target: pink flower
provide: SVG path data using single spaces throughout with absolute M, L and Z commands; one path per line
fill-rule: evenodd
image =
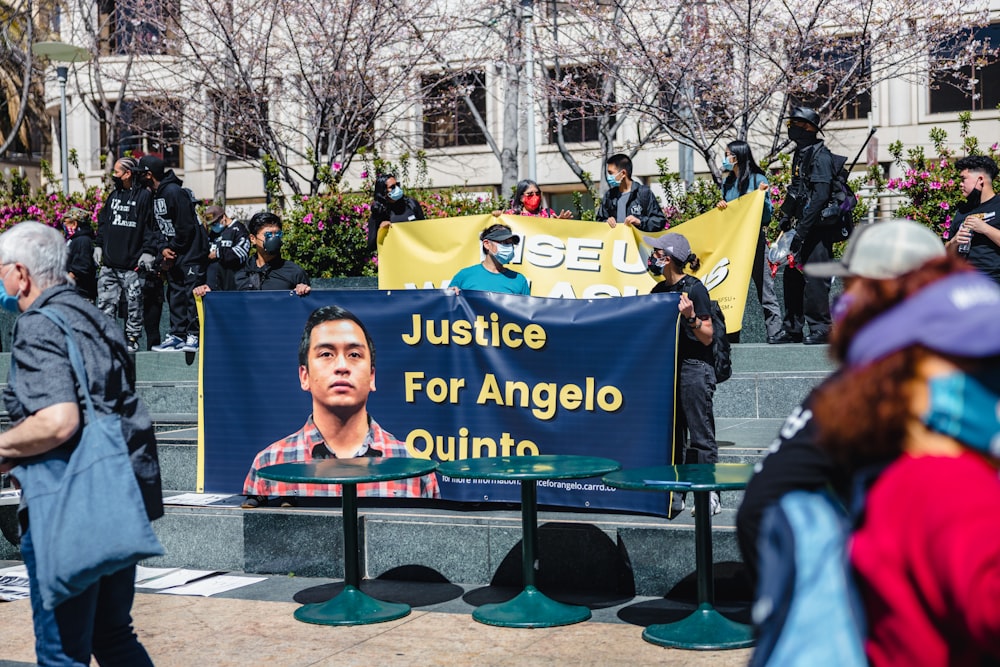
M 313 218 L 313 213 L 308 213 L 310 214 L 306 214 L 303 218 L 303 223 L 308 225 L 312 224 Z
M 929 185 L 930 189 L 937 190 L 941 189 L 942 185 L 941 183 L 936 181 L 932 181 Z
M 926 179 L 930 177 L 930 173 L 926 171 L 924 171 L 920 173 L 920 177 L 924 179 Z
M 325 225 L 323 221 L 319 221 L 317 224 L 317 229 L 321 231 L 325 229 Z
M 950 206 L 948 202 L 947 201 L 943 201 L 939 203 L 940 208 L 944 210 L 949 210 Z
M 365 179 L 369 178 L 368 177 L 368 172 L 367 170 L 363 170 L 360 175 L 360 178 Z
M 334 162 L 332 165 L 333 170 L 336 171 L 340 171 L 342 168 L 342 164 L 338 162 Z

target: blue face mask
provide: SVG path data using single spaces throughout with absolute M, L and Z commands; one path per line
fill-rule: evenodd
M 403 190 L 397 183 L 388 193 L 388 197 L 394 201 L 400 200 L 403 196 Z
M 16 314 L 20 313 L 18 302 L 20 292 L 14 295 L 8 294 L 5 286 L 4 286 L 0 295 L 0 307 Z M 7 276 L 14 267 L 11 266 L 1 280 L 6 280 Z
M 220 222 L 216 222 L 211 225 L 210 228 L 213 233 L 218 234 L 222 232 L 224 228 L 223 224 Z
M 497 250 L 494 256 L 501 264 L 506 264 L 513 259 L 515 252 L 514 246 L 511 244 L 497 244 Z
M 734 164 L 728 159 L 724 159 L 722 163 L 722 167 L 723 171 L 732 171 L 734 166 Z
M 952 437 L 967 446 L 1000 459 L 1000 378 L 995 366 L 986 370 L 971 374 L 958 371 L 930 379 L 928 383 L 930 397 L 928 410 L 923 416 L 923 422 L 932 430 Z
M 617 187 L 621 184 L 619 180 L 612 174 L 606 174 L 606 181 L 610 187 Z

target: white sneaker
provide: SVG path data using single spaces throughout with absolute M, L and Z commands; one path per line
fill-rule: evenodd
M 710 515 L 714 516 L 720 514 L 722 510 L 721 499 L 718 492 L 712 491 L 709 496 L 710 504 Z M 695 516 L 696 511 L 693 507 L 690 515 Z
M 186 340 L 179 349 L 185 352 L 197 352 L 199 348 L 199 340 L 198 336 L 191 334 L 186 337 Z
M 159 352 L 173 352 L 182 351 L 185 344 L 184 340 L 176 336 L 169 334 L 160 344 L 152 347 L 151 350 Z
M 128 338 L 126 345 L 126 351 L 133 354 L 139 352 L 139 345 L 137 340 L 133 338 Z

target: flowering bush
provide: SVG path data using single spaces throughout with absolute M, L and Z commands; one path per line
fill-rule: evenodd
M 32 191 L 27 179 L 15 174 L 8 179 L 0 175 L 0 233 L 16 223 L 26 220 L 35 220 L 61 230 L 63 219 L 71 208 L 78 207 L 91 212 L 92 216 L 92 224 L 96 227 L 97 214 L 103 204 L 103 194 L 100 187 L 93 186 L 85 188 L 83 192 L 73 192 L 67 197 L 60 192 Z M 60 182 L 54 176 L 47 162 L 42 161 L 42 172 L 48 182 L 54 186 Z
M 919 146 L 905 151 L 901 142 L 897 141 L 890 144 L 889 151 L 895 161 L 904 171 L 903 177 L 888 179 L 885 184 L 886 189 L 902 196 L 907 200 L 898 207 L 896 215 L 920 222 L 946 239 L 956 207 L 965 201 L 960 189 L 960 176 L 955 166 L 956 152 L 947 146 L 947 133 L 942 129 L 934 127 L 928 132 L 935 152 L 935 157 L 927 157 L 923 148 Z M 964 112 L 959 117 L 963 151 L 968 155 L 981 154 L 978 138 L 969 135 L 971 114 Z M 998 157 L 998 146 L 995 142 L 988 149 L 987 154 L 996 162 Z

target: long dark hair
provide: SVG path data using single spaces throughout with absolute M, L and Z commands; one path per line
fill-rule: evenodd
M 727 150 L 735 156 L 737 170 L 730 172 L 724 183 L 724 188 L 729 188 L 738 177 L 737 192 L 741 195 L 746 194 L 749 189 L 749 184 L 752 174 L 759 174 L 764 175 L 763 171 L 755 161 L 748 143 L 740 139 L 727 144 Z
M 374 198 L 373 207 L 380 207 L 386 209 L 390 207 L 391 201 L 388 196 L 388 190 L 386 184 L 390 178 L 397 178 L 392 174 L 379 174 L 376 178 L 374 188 Z
M 517 214 L 522 213 L 524 206 L 522 200 L 522 198 L 527 189 L 532 185 L 541 192 L 540 188 L 537 183 L 529 179 L 525 179 L 517 183 L 511 202 L 510 208 Z M 543 208 L 540 203 L 539 211 Z

